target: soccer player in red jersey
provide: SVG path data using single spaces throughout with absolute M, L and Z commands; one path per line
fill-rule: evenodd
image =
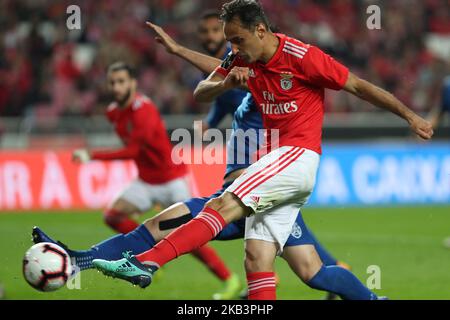
M 299 209 L 306 203 L 313 189 L 321 152 L 321 139 L 325 89 L 344 90 L 381 108 L 391 111 L 406 120 L 414 132 L 424 139 L 430 139 L 433 134 L 431 124 L 414 113 L 391 94 L 351 73 L 348 69 L 318 48 L 282 34 L 275 34 L 270 31 L 268 21 L 260 4 L 251 0 L 234 0 L 224 5 L 221 16 L 224 22 L 224 34 L 233 46 L 233 52 L 216 71 L 198 85 L 194 93 L 196 100 L 207 102 L 233 88 L 245 88 L 249 90 L 259 107 L 267 134 L 279 137 L 278 141 L 268 138 L 272 143 L 264 148 L 268 153 L 264 154 L 227 188 L 220 197 L 210 200 L 199 215 L 170 234 L 149 251 L 126 260 L 127 264 L 134 266 L 130 272 L 119 267 L 123 261 L 93 261 L 94 265 L 103 272 L 138 284 L 143 287 L 150 284 L 153 273 L 166 263 L 214 238 L 227 224 L 246 216 L 245 245 L 245 266 L 249 289 L 249 299 L 276 299 L 276 294 L 273 267 L 275 257 L 281 254 Z M 322 267 L 312 279 L 318 287 L 332 276 Z
M 185 200 L 191 197 L 187 176 L 187 167 L 183 164 L 175 164 L 171 159 L 172 146 L 158 110 L 152 100 L 137 91 L 137 81 L 135 77 L 133 68 L 123 62 L 116 62 L 108 67 L 107 78 L 108 89 L 115 100 L 107 108 L 106 116 L 114 126 L 115 131 L 122 141 L 125 147 L 115 150 L 76 150 L 73 154 L 74 161 L 83 163 L 93 160 L 109 160 L 132 159 L 136 164 L 138 171 L 138 178 L 130 183 L 113 202 L 110 208 L 105 211 L 104 216 L 105 223 L 119 233 L 128 233 L 140 225 L 130 218 L 133 214 L 147 212 L 156 202 L 166 207 L 176 202 Z
M 157 109 L 152 100 L 137 91 L 137 82 L 133 68 L 124 62 L 117 62 L 109 66 L 107 74 L 108 88 L 114 98 L 114 102 L 109 105 L 106 115 L 123 142 L 124 147 L 117 150 L 75 150 L 72 158 L 77 162 L 85 163 L 91 160 L 108 160 L 133 159 L 138 169 L 138 177 L 123 190 L 104 214 L 105 223 L 119 233 L 126 234 L 141 226 L 130 216 L 147 212 L 155 202 L 165 207 L 191 198 L 187 176 L 187 167 L 183 164 L 175 164 L 171 159 L 172 147 L 165 126 Z M 201 246 L 191 253 L 207 266 L 219 279 L 224 281 L 224 275 L 232 275 L 230 271 L 214 250 L 208 246 Z

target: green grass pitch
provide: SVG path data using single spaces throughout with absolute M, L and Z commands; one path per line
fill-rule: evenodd
M 403 207 L 399 208 L 348 208 L 329 209 L 305 208 L 304 215 L 306 222 L 325 246 L 339 259 L 351 264 L 356 275 L 365 283 L 368 277 L 367 266 L 376 265 L 381 268 L 381 289 L 374 291 L 380 295 L 386 295 L 393 299 L 450 299 L 450 249 L 445 249 L 442 243 L 444 238 L 450 235 L 450 207 Z M 103 224 L 100 213 L 45 213 L 32 212 L 23 214 L 11 213 L 0 213 L 0 283 L 5 288 L 5 299 L 210 299 L 211 294 L 220 288 L 221 283 L 191 256 L 184 256 L 164 267 L 162 276 L 150 287 L 144 290 L 121 281 L 107 278 L 92 269 L 81 273 L 81 289 L 70 290 L 65 288 L 52 293 L 40 293 L 29 287 L 22 276 L 21 263 L 24 253 L 32 245 L 30 232 L 33 225 L 38 225 L 51 235 L 67 244 L 74 249 L 86 248 L 114 234 Z M 276 266 L 280 279 L 278 294 L 279 299 L 320 299 L 324 293 L 309 289 L 295 277 L 283 260 L 278 259 Z M 243 240 L 212 243 L 232 270 L 239 274 L 244 281 L 243 262 Z

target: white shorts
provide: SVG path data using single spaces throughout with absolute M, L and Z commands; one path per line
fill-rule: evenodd
M 148 211 L 155 203 L 160 203 L 163 207 L 167 207 L 175 203 L 184 201 L 191 198 L 191 193 L 187 176 L 175 179 L 163 184 L 150 184 L 138 179 L 133 180 L 125 189 L 121 191 L 115 199 L 116 200 L 120 198 L 129 202 L 138 208 L 142 212 Z
M 239 197 L 243 204 L 251 208 L 255 214 L 247 218 L 246 225 L 245 239 L 259 239 L 279 244 L 280 253 L 291 232 L 294 223 L 299 210 L 306 203 L 312 193 L 316 178 L 320 157 L 316 152 L 298 147 L 284 146 L 269 153 L 253 164 L 225 190 Z

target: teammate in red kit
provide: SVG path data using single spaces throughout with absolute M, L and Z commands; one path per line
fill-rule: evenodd
M 187 169 L 184 164 L 175 164 L 171 159 L 172 146 L 165 127 L 158 110 L 151 99 L 137 92 L 137 82 L 133 69 L 124 62 L 118 62 L 109 66 L 107 74 L 108 87 L 115 101 L 109 105 L 106 115 L 123 142 L 124 147 L 116 150 L 76 150 L 73 154 L 74 161 L 84 163 L 93 160 L 108 160 L 133 159 L 138 169 L 138 178 L 131 182 L 118 196 L 104 214 L 105 223 L 119 233 L 126 234 L 140 226 L 132 217 L 132 215 L 146 212 L 156 203 L 160 204 L 165 207 L 191 198 L 188 181 L 186 177 Z M 202 262 L 221 280 L 227 275 L 232 274 L 214 250 L 208 246 L 201 246 L 191 253 Z
M 221 18 L 224 22 L 224 34 L 233 47 L 233 52 L 216 71 L 198 85 L 194 93 L 196 100 L 207 102 L 233 88 L 245 88 L 250 91 L 262 115 L 264 126 L 268 134 L 278 133 L 279 140 L 263 149 L 268 150 L 227 188 L 222 195 L 208 202 L 202 212 L 194 219 L 175 230 L 150 250 L 135 257 L 116 261 L 94 260 L 93 264 L 104 273 L 138 284 L 142 287 L 149 285 L 153 275 L 162 265 L 202 245 L 216 236 L 227 224 L 246 216 L 245 245 L 245 262 L 249 291 L 249 299 L 275 299 L 276 295 L 273 265 L 276 256 L 282 254 L 283 247 L 290 233 L 298 211 L 307 201 L 314 187 L 321 151 L 321 140 L 325 89 L 344 90 L 381 108 L 387 109 L 405 119 L 416 134 L 425 139 L 431 138 L 433 131 L 430 123 L 415 114 L 391 94 L 355 76 L 344 66 L 316 47 L 281 34 L 275 34 L 270 31 L 268 21 L 260 4 L 251 0 L 235 0 L 223 5 Z M 339 278 L 333 270 L 322 267 L 310 281 L 313 286 L 320 288 L 327 282 L 344 287 L 348 281 L 344 278 Z M 376 295 L 367 290 L 364 299 L 377 299 Z M 123 269 L 124 264 L 133 266 Z
M 185 200 L 191 197 L 188 181 L 186 177 L 187 169 L 184 164 L 175 164 L 171 158 L 172 145 L 167 134 L 166 129 L 158 110 L 151 99 L 137 92 L 137 81 L 132 68 L 124 62 L 118 62 L 113 64 L 108 68 L 107 77 L 108 88 L 115 100 L 107 108 L 106 116 L 113 125 L 116 132 L 123 142 L 124 147 L 116 150 L 75 150 L 72 157 L 75 161 L 84 163 L 93 160 L 108 160 L 133 159 L 138 169 L 138 178 L 131 182 L 113 202 L 112 206 L 106 210 L 104 215 L 105 223 L 119 233 L 128 233 L 140 225 L 130 218 L 133 214 L 146 212 L 157 202 L 165 207 L 177 202 Z

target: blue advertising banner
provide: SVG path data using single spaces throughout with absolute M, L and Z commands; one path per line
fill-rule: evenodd
M 387 143 L 361 144 L 324 144 L 323 151 L 315 188 L 308 205 L 315 206 L 366 205 L 436 204 L 450 204 L 450 143 Z

